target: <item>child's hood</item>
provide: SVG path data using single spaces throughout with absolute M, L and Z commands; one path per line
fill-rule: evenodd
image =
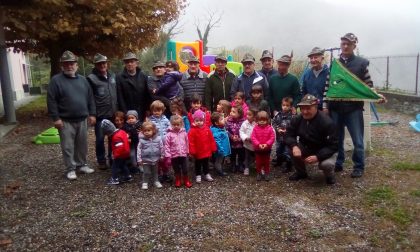
M 177 81 L 181 81 L 182 77 L 182 73 L 181 73 L 178 71 L 169 71 L 171 72 L 167 72 L 166 74 L 173 78 Z
M 176 133 L 186 132 L 186 131 L 184 127 L 180 128 L 181 129 L 177 132 L 171 127 L 173 126 L 169 126 L 167 130 L 167 132 Z

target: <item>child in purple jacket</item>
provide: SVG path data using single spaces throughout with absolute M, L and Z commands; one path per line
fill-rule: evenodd
M 244 158 L 245 152 L 244 148 L 243 143 L 240 137 L 240 128 L 244 120 L 243 114 L 243 110 L 241 106 L 233 106 L 231 111 L 226 123 L 226 129 L 228 132 L 231 148 L 231 154 L 232 172 L 243 172 L 244 168 Z
M 162 96 L 166 98 L 167 99 L 172 100 L 177 97 L 181 96 L 181 88 L 179 84 L 178 85 L 179 82 L 182 78 L 182 74 L 178 71 L 177 66 L 178 65 L 172 65 L 167 64 L 166 72 L 162 78 L 161 83 L 159 87 L 153 90 L 153 94 L 158 96 Z
M 188 176 L 187 159 L 189 152 L 188 134 L 183 126 L 183 120 L 181 116 L 177 115 L 172 115 L 170 121 L 171 125 L 168 129 L 166 136 L 164 148 L 165 158 L 171 158 L 171 162 L 175 173 L 175 187 L 180 187 L 183 181 L 186 187 L 189 188 L 193 185 L 192 184 Z

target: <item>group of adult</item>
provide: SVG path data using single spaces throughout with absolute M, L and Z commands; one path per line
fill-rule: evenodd
M 191 96 L 198 93 L 203 99 L 203 103 L 209 110 L 215 111 L 219 100 L 232 100 L 232 96 L 238 91 L 244 92 L 246 100 L 250 98 L 252 86 L 259 85 L 263 88 L 265 98 L 269 103 L 273 115 L 281 110 L 281 102 L 284 97 L 292 97 L 295 109 L 303 96 L 311 93 L 313 100 L 301 104 L 317 109 L 303 115 L 303 119 L 309 122 L 320 113 L 327 112 L 330 116 L 320 116 L 319 127 L 309 128 L 305 132 L 297 131 L 295 137 L 303 139 L 311 134 L 318 136 L 308 140 L 307 145 L 296 141 L 289 140 L 292 153 L 295 159 L 295 164 L 306 164 L 317 163 L 321 164 L 328 159 L 329 168 L 339 172 L 343 169 L 344 155 L 343 143 L 345 126 L 347 127 L 353 140 L 354 150 L 352 158 L 354 164 L 352 177 L 359 177 L 363 175 L 364 168 L 363 121 L 363 102 L 325 102 L 325 93 L 328 87 L 329 68 L 323 63 L 324 51 L 316 46 L 308 54 L 311 68 L 304 73 L 301 85 L 294 74 L 288 73 L 293 57 L 285 55 L 277 59 L 277 71 L 274 67 L 274 58 L 270 51 L 264 50 L 260 59 L 263 68 L 255 71 L 255 58 L 250 54 L 245 54 L 242 60 L 243 73 L 237 76 L 227 68 L 227 60 L 225 56 L 220 55 L 215 58 L 215 70 L 208 74 L 199 68 L 199 60 L 193 56 L 187 60 L 188 70 L 184 72 L 179 82 L 185 106 L 189 109 Z M 60 59 L 62 72 L 52 77 L 48 91 L 48 109 L 55 126 L 59 131 L 61 139 L 61 146 L 68 179 L 73 179 L 77 177 L 75 172 L 77 168 L 86 173 L 95 171 L 87 165 L 86 155 L 87 151 L 87 127 L 88 123 L 95 127 L 96 145 L 96 158 L 100 168 L 106 167 L 106 149 L 100 127 L 102 120 L 111 118 L 118 109 L 125 113 L 130 110 L 137 110 L 139 120 L 143 120 L 152 101 L 157 98 L 153 93 L 153 89 L 159 86 L 166 70 L 166 64 L 158 61 L 152 66 L 153 74 L 149 77 L 141 70 L 137 56 L 130 52 L 123 57 L 124 68 L 122 72 L 116 75 L 109 71 L 107 57 L 98 53 L 93 58 L 94 68 L 87 78 L 77 74 L 77 58 L 71 51 L 65 51 Z M 355 34 L 349 33 L 341 37 L 341 52 L 339 60 L 350 71 L 372 88 L 372 83 L 368 70 L 369 61 L 353 54 L 358 42 Z M 324 126 L 329 124 L 331 119 L 336 127 L 329 127 L 335 131 L 324 136 L 336 138 L 338 143 L 334 145 L 329 141 L 323 141 L 319 136 L 325 133 Z M 297 165 L 297 179 L 307 177 L 302 165 Z M 331 155 L 321 155 L 324 148 L 329 148 Z

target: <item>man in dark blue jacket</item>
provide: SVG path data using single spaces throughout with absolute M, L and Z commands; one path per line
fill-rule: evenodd
M 273 66 L 274 62 L 273 55 L 269 50 L 264 50 L 260 59 L 260 60 L 262 64 L 262 69 L 258 72 L 266 77 L 268 83 L 272 75 L 278 74 L 278 72 Z
M 243 56 L 242 63 L 244 68 L 244 72 L 240 75 L 232 85 L 230 93 L 232 100 L 236 92 L 240 91 L 245 94 L 245 100 L 251 99 L 251 89 L 253 85 L 260 85 L 263 89 L 265 100 L 268 95 L 268 83 L 266 77 L 262 74 L 258 73 L 255 69 L 255 58 L 251 54 L 247 53 Z
M 311 94 L 315 96 L 319 99 L 318 109 L 322 110 L 323 98 L 323 94 L 329 73 L 329 69 L 327 65 L 323 64 L 324 56 L 324 50 L 318 47 L 314 47 L 308 55 L 309 60 L 311 67 L 304 72 L 302 79 L 302 95 Z
M 365 168 L 364 143 L 364 126 L 363 111 L 364 101 L 329 101 L 328 103 L 324 102 L 323 107 L 328 110 L 333 120 L 337 126 L 339 143 L 339 150 L 335 170 L 338 172 L 343 170 L 343 164 L 345 159 L 344 148 L 345 126 L 347 128 L 351 136 L 354 148 L 352 157 L 353 163 L 353 171 L 350 176 L 353 178 L 357 178 L 362 176 Z M 354 54 L 358 39 L 353 33 L 346 33 L 341 39 L 341 53 L 339 61 L 352 73 L 370 87 L 373 88 L 373 84 L 368 69 L 369 61 Z M 327 83 L 325 88 L 324 99 L 329 87 L 329 83 Z M 385 102 L 385 97 L 382 96 L 381 102 Z
M 91 173 L 95 171 L 87 165 L 87 153 L 88 149 L 87 142 L 87 135 L 88 119 L 90 125 L 94 125 L 96 120 L 95 115 L 96 113 L 95 104 L 91 88 L 86 78 L 77 73 L 78 66 L 77 63 L 77 58 L 71 51 L 65 51 L 60 58 L 62 73 L 53 76 L 50 81 L 48 88 L 47 103 L 48 109 L 48 113 L 54 122 L 54 126 L 58 129 L 60 137 L 60 143 L 66 171 L 66 176 L 69 180 L 73 180 L 77 179 L 76 168 L 79 168 L 82 173 Z

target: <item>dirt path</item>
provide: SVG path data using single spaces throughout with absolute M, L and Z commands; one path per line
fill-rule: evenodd
M 37 250 L 45 251 L 82 250 L 162 250 L 166 251 L 183 250 L 242 250 L 246 251 L 265 250 L 288 251 L 332 251 L 415 250 L 415 244 L 419 244 L 420 172 L 420 134 L 409 131 L 407 122 L 412 118 L 404 115 L 388 112 L 381 115 L 383 120 L 399 120 L 398 126 L 372 127 L 373 149 L 368 155 L 366 175 L 361 179 L 350 179 L 351 161 L 346 161 L 344 172 L 338 174 L 336 186 L 326 186 L 320 171 L 310 170 L 311 179 L 295 183 L 288 181 L 287 176 L 275 171 L 275 178 L 269 182 L 256 182 L 254 177 L 244 177 L 238 174 L 216 179 L 214 183 L 195 185 L 189 190 L 166 186 L 161 190 L 141 191 L 138 186 L 139 177 L 135 177 L 135 182 L 115 187 L 104 185 L 111 171 L 98 171 L 90 175 L 80 175 L 78 180 L 71 182 L 64 179 L 59 145 L 35 145 L 30 143 L 30 137 L 50 126 L 50 122 L 41 114 L 22 115 L 20 120 L 22 124 L 0 143 L 0 183 L 2 187 L 0 226 L 0 249 L 8 251 Z M 91 147 L 89 159 L 94 165 L 93 151 Z M 89 140 L 93 148 L 93 132 L 90 131 Z

